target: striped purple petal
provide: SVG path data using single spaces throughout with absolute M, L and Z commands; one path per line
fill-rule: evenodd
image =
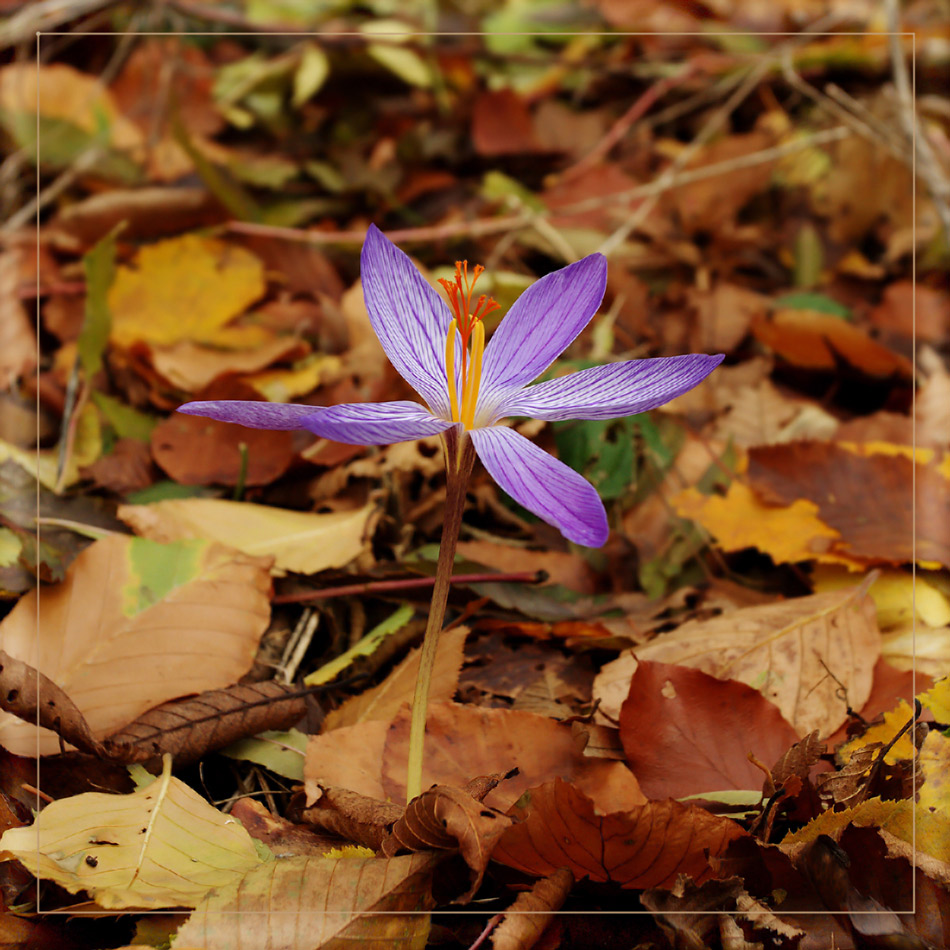
M 579 474 L 510 428 L 502 427 L 473 428 L 469 433 L 485 467 L 501 488 L 520 504 L 546 522 L 558 528 L 565 537 L 580 544 L 598 548 L 605 543 L 609 532 L 605 509 L 596 490 Z
M 484 417 L 514 389 L 528 383 L 542 373 L 580 333 L 600 306 L 606 286 L 607 260 L 602 254 L 594 254 L 536 281 L 519 297 L 492 336 L 485 350 L 479 401 L 479 417 Z
M 370 445 L 395 443 L 439 434 L 457 423 L 447 422 L 435 416 L 421 405 L 406 401 L 395 401 L 383 403 L 342 404 L 326 408 L 309 429 L 317 435 L 343 443 Z
M 666 403 L 702 382 L 723 359 L 723 355 L 691 355 L 628 361 L 594 367 L 519 390 L 503 401 L 496 410 L 497 418 L 522 415 L 552 421 L 571 419 L 607 419 L 639 413 Z
M 403 378 L 423 397 L 436 414 L 447 418 L 450 414 L 445 363 L 445 340 L 451 317 L 448 307 L 433 287 L 428 284 L 406 254 L 389 241 L 375 225 L 369 226 L 361 255 L 361 275 L 364 297 L 370 321 L 390 361 Z
M 183 404 L 176 411 L 186 414 L 206 417 L 221 421 L 230 422 L 252 428 L 280 430 L 312 430 L 311 425 L 314 420 L 327 410 L 323 408 L 297 404 L 282 404 L 259 401 L 227 400 L 229 401 L 196 401 Z

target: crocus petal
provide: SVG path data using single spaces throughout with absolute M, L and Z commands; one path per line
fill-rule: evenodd
M 496 411 L 498 417 L 521 415 L 552 421 L 570 419 L 606 419 L 639 413 L 666 403 L 702 382 L 725 357 L 720 355 L 691 355 L 628 361 L 599 366 L 525 388 L 512 394 L 499 405 Z
M 447 418 L 450 414 L 445 363 L 445 340 L 451 317 L 447 306 L 435 289 L 428 284 L 406 254 L 389 241 L 375 225 L 369 226 L 361 255 L 361 274 L 364 297 L 370 321 L 390 361 L 403 378 L 424 398 L 434 412 Z
M 510 428 L 502 427 L 475 428 L 469 432 L 479 457 L 492 477 L 513 499 L 543 520 L 559 529 L 566 538 L 584 545 L 599 547 L 606 541 L 609 531 L 605 509 L 596 490 L 579 474 Z
M 544 371 L 580 333 L 600 306 L 606 286 L 606 258 L 600 254 L 594 254 L 536 281 L 515 302 L 494 333 L 485 349 L 478 413 L 480 419 L 514 389 L 534 379 Z
M 322 437 L 345 443 L 369 445 L 395 443 L 439 434 L 457 423 L 448 422 L 435 416 L 421 405 L 406 401 L 395 401 L 384 403 L 341 404 L 327 408 L 308 429 Z
M 229 401 L 196 401 L 183 404 L 177 411 L 186 414 L 206 417 L 221 421 L 230 422 L 253 428 L 280 430 L 309 430 L 313 420 L 326 411 L 324 408 L 298 404 L 283 404 L 255 401 L 227 400 Z

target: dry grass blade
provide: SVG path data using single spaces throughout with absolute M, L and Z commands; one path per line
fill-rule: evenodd
M 530 890 L 519 895 L 506 914 L 505 918 L 492 935 L 492 946 L 497 950 L 528 950 L 535 945 L 556 911 L 563 905 L 574 883 L 573 873 L 566 868 L 561 868 L 551 875 L 536 882 Z
M 208 691 L 192 698 L 163 704 L 151 710 L 108 738 L 105 744 L 108 754 L 123 761 L 142 762 L 170 752 L 178 765 L 196 761 L 208 753 L 224 747 L 239 739 L 266 731 L 287 729 L 305 714 L 306 690 L 274 682 L 240 684 L 221 690 Z
M 0 650 L 0 708 L 30 723 L 36 723 L 57 733 L 65 741 L 84 751 L 99 755 L 103 747 L 94 737 L 83 715 L 65 692 L 47 677 L 28 664 Z
M 471 871 L 470 888 L 456 900 L 462 904 L 470 900 L 480 885 L 494 846 L 507 828 L 512 824 L 512 820 L 500 812 L 477 801 L 462 789 L 437 785 L 409 803 L 404 814 L 394 825 L 391 833 L 381 844 L 382 853 L 393 856 L 401 851 L 442 850 L 458 850 Z

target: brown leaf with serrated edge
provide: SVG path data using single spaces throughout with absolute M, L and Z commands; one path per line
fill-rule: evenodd
M 627 888 L 670 887 L 681 873 L 700 883 L 714 876 L 708 859 L 721 854 L 732 840 L 747 835 L 737 823 L 692 805 L 685 805 L 672 799 L 652 801 L 625 811 L 597 815 L 593 801 L 560 778 L 531 790 L 508 812 L 518 822 L 506 831 L 493 852 L 492 860 L 530 874 L 549 875 L 562 866 L 570 869 L 577 880 L 587 877 L 596 882 L 611 882 Z
M 818 729 L 792 745 L 776 762 L 771 768 L 772 792 L 763 787 L 763 794 L 767 796 L 774 794 L 774 790 L 781 787 L 790 776 L 797 776 L 804 780 L 808 775 L 812 767 L 825 751 L 825 744 L 820 741 Z
M 629 764 L 647 797 L 655 799 L 734 789 L 755 789 L 761 785 L 761 772 L 748 760 L 749 753 L 771 762 L 799 738 L 793 727 L 783 718 L 779 709 L 752 687 L 736 680 L 721 680 L 697 669 L 671 664 L 640 661 L 631 681 L 629 694 L 620 712 L 620 737 Z
M 187 699 L 170 702 L 154 708 L 106 739 L 105 746 L 109 756 L 131 762 L 143 762 L 170 752 L 177 766 L 196 761 L 205 755 L 241 739 L 264 731 L 287 729 L 305 715 L 307 690 L 271 681 L 251 684 L 239 684 L 220 690 L 209 691 Z
M 66 742 L 81 750 L 95 754 L 102 753 L 102 746 L 94 737 L 83 715 L 66 693 L 46 676 L 28 664 L 0 650 L 0 708 L 30 723 L 36 723 L 57 733 Z
M 495 950 L 530 950 L 538 940 L 555 913 L 560 909 L 574 884 L 574 876 L 568 868 L 561 868 L 551 875 L 536 881 L 530 890 L 520 894 L 505 914 L 505 918 L 491 935 L 492 945 Z
M 309 828 L 272 814 L 262 803 L 250 798 L 241 798 L 235 802 L 230 812 L 233 817 L 237 818 L 252 837 L 267 844 L 277 858 L 293 855 L 318 855 L 340 845 L 339 838 L 319 835 Z
M 393 826 L 391 833 L 381 842 L 381 852 L 388 857 L 404 851 L 441 850 L 458 850 L 471 872 L 470 888 L 454 902 L 467 903 L 478 889 L 495 845 L 506 829 L 512 825 L 511 819 L 499 811 L 477 801 L 462 789 L 445 786 L 435 786 L 410 802 L 403 815 Z
M 836 804 L 842 804 L 851 807 L 858 804 L 867 797 L 870 774 L 875 758 L 883 747 L 883 743 L 875 742 L 856 750 L 852 754 L 850 759 L 840 770 L 823 774 L 816 779 L 816 786 L 821 797 Z
M 299 812 L 301 820 L 353 842 L 377 850 L 392 827 L 402 817 L 405 808 L 392 802 L 373 798 L 344 788 L 325 785 L 316 785 L 317 802 Z

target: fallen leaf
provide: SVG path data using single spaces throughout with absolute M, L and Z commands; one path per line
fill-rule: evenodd
M 16 247 L 0 253 L 0 389 L 7 391 L 16 380 L 35 367 L 38 352 L 36 337 L 25 307 L 17 293 L 19 286 L 19 260 L 23 252 Z
M 640 897 L 641 904 L 651 912 L 662 930 L 666 933 L 674 946 L 693 947 L 707 947 L 715 940 L 714 932 L 726 915 L 736 910 L 739 898 L 744 892 L 741 879 L 733 877 L 723 880 L 708 880 L 699 886 L 687 878 L 679 878 L 671 889 L 653 888 L 646 890 Z
M 318 800 L 300 811 L 299 818 L 316 827 L 377 851 L 393 826 L 405 813 L 405 807 L 347 789 L 329 785 L 315 784 L 312 788 L 312 794 Z
M 431 894 L 432 876 L 443 856 L 424 853 L 390 858 L 361 858 L 291 857 L 261 865 L 238 882 L 219 889 L 205 899 L 179 931 L 172 947 L 220 950 L 245 945 L 262 950 L 325 950 L 354 944 L 369 950 L 393 949 L 424 950 L 431 925 L 427 911 L 435 905 Z
M 799 736 L 783 718 L 777 707 L 745 683 L 714 678 L 701 670 L 641 660 L 631 680 L 629 694 L 620 711 L 620 737 L 629 764 L 646 796 L 651 799 L 680 798 L 700 793 L 737 789 L 756 789 L 762 785 L 762 773 L 749 759 L 750 753 L 767 762 L 777 760 Z
M 342 705 L 328 713 L 322 724 L 323 732 L 368 721 L 378 720 L 391 721 L 404 704 L 411 704 L 419 669 L 421 648 L 415 649 L 378 685 L 345 701 Z M 464 658 L 464 649 L 468 628 L 458 627 L 440 633 L 430 681 L 429 702 L 451 702 L 458 688 L 459 674 Z
M 25 594 L 0 625 L 0 643 L 8 654 L 34 666 L 64 690 L 83 714 L 96 738 L 101 738 L 160 703 L 182 695 L 227 686 L 248 671 L 269 617 L 269 560 L 250 557 L 206 541 L 184 541 L 169 545 L 116 534 L 91 544 L 72 563 L 63 582 Z M 0 720 L 0 741 L 11 751 L 30 756 L 37 753 L 37 728 L 5 715 Z M 47 755 L 59 750 L 58 738 L 47 730 L 39 730 L 39 754 Z M 38 617 L 42 617 L 43 636 L 38 642 L 36 634 Z
M 510 155 L 538 151 L 538 145 L 535 137 L 530 113 L 521 97 L 509 87 L 493 91 L 484 91 L 476 98 L 473 106 L 471 136 L 476 152 L 484 156 Z
M 493 950 L 530 950 L 538 941 L 545 929 L 563 905 L 574 884 L 573 874 L 568 868 L 561 868 L 549 876 L 537 880 L 528 891 L 520 893 L 512 904 L 504 913 L 504 918 L 491 935 Z
M 457 553 L 462 557 L 501 572 L 530 571 L 544 571 L 548 576 L 546 583 L 558 584 L 583 594 L 594 594 L 596 589 L 594 573 L 583 557 L 576 553 L 557 551 L 537 551 L 483 540 L 458 542 Z
M 570 869 L 577 881 L 587 878 L 595 882 L 611 882 L 630 889 L 671 886 L 682 873 L 699 883 L 714 876 L 708 859 L 724 852 L 730 841 L 746 834 L 738 824 L 692 805 L 684 805 L 673 800 L 650 801 L 623 811 L 600 815 L 589 798 L 572 785 L 558 778 L 530 790 L 509 812 L 517 823 L 505 832 L 493 853 L 493 860 L 532 875 L 550 875 L 563 867 Z
M 254 557 L 273 557 L 275 572 L 290 571 L 303 574 L 315 574 L 327 569 L 344 567 L 363 552 L 371 537 L 377 509 L 374 503 L 352 511 L 324 513 L 294 511 L 265 505 L 210 498 L 186 498 L 160 501 L 145 505 L 122 505 L 116 514 L 140 536 L 164 543 L 193 538 L 201 538 L 215 541 Z
M 939 730 L 931 729 L 919 750 L 919 764 L 923 778 L 923 783 L 918 790 L 920 805 L 933 812 L 940 811 L 946 814 L 947 804 L 950 800 L 950 739 Z
M 434 784 L 464 787 L 474 776 L 519 769 L 519 774 L 501 783 L 484 801 L 495 808 L 506 809 L 526 790 L 555 776 L 566 776 L 605 810 L 629 807 L 645 800 L 631 771 L 620 762 L 587 758 L 576 751 L 569 726 L 531 713 L 440 703 L 429 706 L 427 725 L 426 750 L 422 782 L 424 788 Z M 318 783 L 345 787 L 377 799 L 405 800 L 405 775 L 408 750 L 409 710 L 403 709 L 392 723 L 366 722 L 310 738 L 304 772 L 309 801 L 316 796 Z
M 880 635 L 876 623 L 873 602 L 860 587 L 731 611 L 711 620 L 689 621 L 636 649 L 604 667 L 594 685 L 594 696 L 607 716 L 618 717 L 616 688 L 608 696 L 602 691 L 609 684 L 634 673 L 636 660 L 673 663 L 698 669 L 718 678 L 738 680 L 758 690 L 774 704 L 802 737 L 817 728 L 821 736 L 828 736 L 846 719 L 846 704 L 838 692 L 840 683 L 847 690 L 848 704 L 859 709 L 870 695 L 874 665 L 880 650 Z M 829 669 L 839 682 L 828 676 Z
M 8 830 L 0 839 L 0 849 L 18 858 L 36 877 L 55 881 L 71 893 L 88 892 L 100 907 L 194 907 L 212 890 L 230 884 L 263 862 L 252 840 L 239 822 L 219 812 L 188 786 L 171 775 L 171 757 L 165 757 L 162 775 L 128 795 L 120 796 L 91 792 L 54 802 L 43 809 L 32 826 Z
M 875 327 L 910 339 L 914 337 L 921 341 L 939 343 L 945 338 L 947 313 L 950 308 L 950 295 L 945 291 L 907 280 L 899 280 L 891 283 L 885 288 L 880 303 L 871 309 L 868 315 L 870 321 Z
M 92 480 L 96 486 L 123 495 L 143 489 L 152 484 L 155 479 L 156 471 L 152 464 L 151 454 L 146 443 L 134 438 L 119 438 L 114 444 L 110 453 L 100 457 L 91 464 L 80 469 L 81 476 Z
M 207 691 L 195 697 L 163 704 L 152 709 L 107 737 L 105 745 L 108 754 L 123 761 L 140 762 L 156 759 L 170 753 L 178 767 L 191 763 L 240 739 L 266 731 L 288 728 L 306 715 L 306 700 L 299 687 L 269 681 L 260 683 L 238 684 L 222 690 Z
M 493 850 L 500 837 L 512 823 L 504 814 L 475 799 L 465 790 L 444 786 L 434 786 L 408 804 L 404 815 L 395 822 L 389 836 L 383 839 L 380 848 L 383 855 L 390 857 L 403 851 L 458 851 L 470 870 L 469 886 L 465 893 L 455 898 L 455 902 L 463 904 L 469 902 L 480 886 Z
M 695 349 L 708 352 L 729 352 L 738 346 L 749 331 L 753 315 L 767 313 L 770 298 L 740 285 L 719 281 L 710 290 L 691 289 L 687 291 L 688 298 L 696 311 L 698 324 Z
M 240 798 L 233 805 L 230 814 L 239 820 L 254 840 L 262 841 L 276 857 L 319 855 L 339 846 L 339 838 L 319 835 L 306 826 L 297 824 L 270 813 L 264 805 L 252 798 Z
M 263 265 L 253 254 L 241 247 L 194 234 L 186 234 L 140 248 L 131 265 L 120 265 L 107 297 L 113 318 L 111 338 L 116 345 L 127 347 L 137 342 L 166 346 L 184 340 L 235 347 L 259 345 L 266 342 L 267 335 L 255 327 L 227 328 L 227 324 L 263 294 L 265 287 Z

